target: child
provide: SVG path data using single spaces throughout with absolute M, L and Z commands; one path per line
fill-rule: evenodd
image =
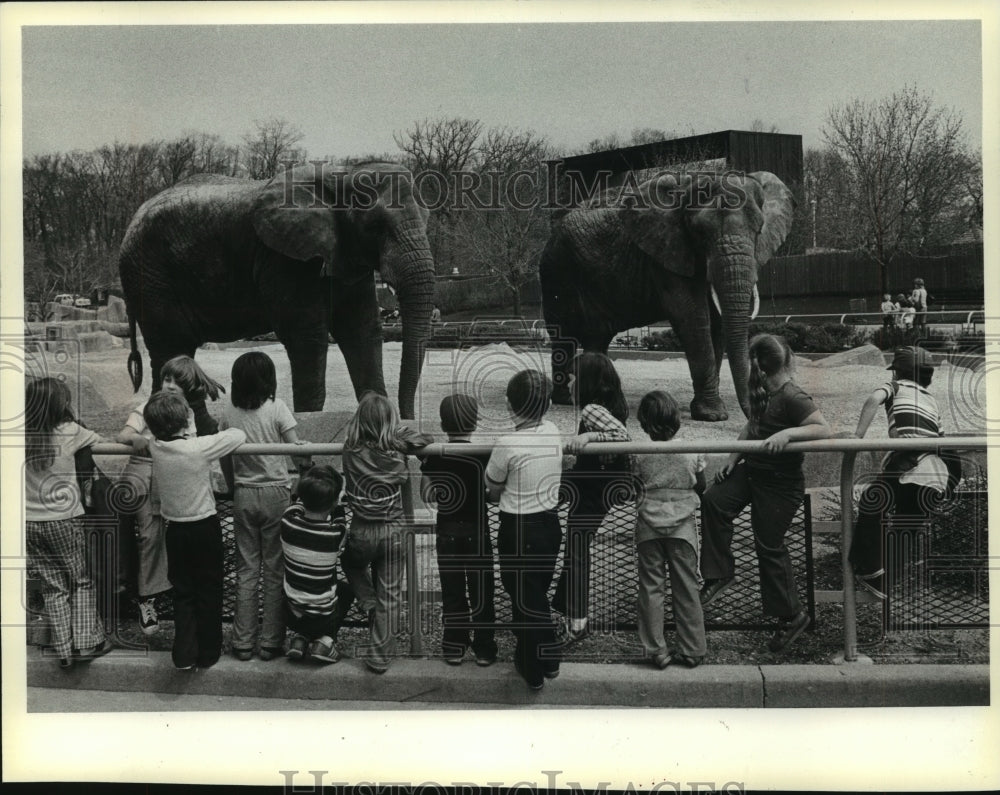
M 251 660 L 260 628 L 259 657 L 266 662 L 282 655 L 285 632 L 282 591 L 283 565 L 280 527 L 282 515 L 289 504 L 289 482 L 286 459 L 281 455 L 240 455 L 233 459 L 234 489 L 233 513 L 236 554 L 237 595 L 231 643 L 233 656 L 242 661 Z M 232 403 L 226 406 L 219 428 L 241 428 L 250 443 L 297 443 L 296 420 L 284 402 L 275 396 L 277 385 L 273 361 L 264 352 L 252 351 L 239 356 L 232 366 Z M 258 584 L 261 588 L 263 606 L 262 627 L 258 626 Z
M 403 569 L 402 533 L 403 527 L 402 484 L 408 481 L 407 454 L 428 444 L 433 439 L 401 425 L 396 408 L 384 395 L 368 391 L 361 398 L 355 414 L 347 425 L 343 453 L 346 499 L 353 511 L 349 537 L 341 562 L 352 592 L 371 619 L 370 642 L 361 654 L 368 669 L 376 673 L 385 673 L 395 652 L 395 638 L 398 628 Z
M 900 308 L 892 299 L 891 294 L 884 294 L 881 306 L 883 325 L 883 330 L 887 331 L 895 326 L 896 322 L 896 315 Z
M 647 454 L 635 456 L 635 474 L 637 482 L 637 521 L 635 535 L 639 584 L 638 597 L 638 635 L 648 658 L 661 669 L 678 662 L 692 669 L 700 664 L 706 652 L 703 612 L 699 597 L 695 514 L 700 504 L 699 496 L 706 488 L 704 454 Z M 639 405 L 638 418 L 641 426 L 652 441 L 670 441 L 680 428 L 680 412 L 674 397 L 663 391 L 652 391 L 645 395 Z M 663 631 L 664 615 L 664 593 L 668 568 L 679 649 L 668 651 Z
M 551 403 L 551 382 L 538 370 L 523 370 L 511 377 L 506 389 L 508 409 L 515 426 L 514 432 L 502 437 L 496 442 L 485 472 L 488 501 L 499 502 L 500 524 L 497 545 L 501 580 L 512 601 L 513 630 L 516 640 L 514 666 L 532 691 L 541 691 L 545 678 L 555 678 L 559 673 L 559 651 L 547 593 L 553 577 L 561 539 L 557 508 L 562 469 L 562 445 L 557 427 L 543 418 Z
M 933 500 L 928 498 L 928 491 L 941 493 L 954 484 L 949 481 L 948 464 L 933 453 L 917 451 L 893 451 L 883 458 L 881 471 L 860 497 L 858 517 L 849 557 L 854 569 L 857 584 L 880 599 L 886 599 L 882 554 L 883 528 L 886 514 L 894 507 L 896 516 L 924 517 Z M 879 406 L 884 406 L 888 421 L 890 438 L 936 438 L 943 435 L 936 401 L 928 391 L 934 372 L 933 360 L 924 349 L 914 346 L 896 348 L 893 361 L 888 369 L 893 371 L 892 381 L 876 388 L 868 397 L 862 409 L 855 434 L 857 438 L 863 438 Z
M 28 380 L 25 393 L 26 433 L 25 502 L 25 530 L 28 571 L 31 577 L 41 582 L 45 614 L 50 626 L 52 646 L 62 669 L 71 669 L 75 661 L 88 662 L 109 652 L 112 647 L 98 614 L 94 583 L 87 570 L 85 555 L 86 542 L 80 517 L 84 514 L 77 478 L 74 453 L 101 441 L 101 437 L 76 423 L 72 411 L 72 398 L 68 387 L 55 377 Z
M 766 453 L 732 453 L 702 500 L 703 528 L 701 570 L 705 582 L 701 592 L 702 606 L 707 606 L 732 584 L 736 564 L 731 550 L 732 522 L 747 504 L 751 504 L 751 523 L 757 552 L 761 594 L 765 614 L 779 618 L 779 625 L 767 644 L 770 651 L 781 652 L 807 628 L 811 619 L 799 601 L 794 574 L 784 539 L 793 518 L 804 498 L 803 453 L 782 453 L 789 442 L 828 438 L 831 430 L 810 396 L 793 381 L 791 349 L 782 337 L 763 333 L 750 340 L 749 355 L 751 369 L 749 379 L 751 414 L 738 439 L 763 440 Z
M 587 636 L 591 541 L 612 506 L 612 495 L 625 484 L 629 468 L 627 455 L 579 455 L 588 442 L 631 441 L 625 426 L 628 414 L 628 407 L 622 392 L 620 379 L 611 360 L 606 355 L 595 352 L 581 352 L 575 359 L 574 373 L 570 375 L 570 388 L 581 411 L 578 435 L 568 441 L 566 451 L 577 455 L 573 468 L 566 473 L 565 479 L 570 485 L 570 498 L 563 566 L 553 599 L 553 607 L 568 618 L 563 640 L 567 643 L 577 642 Z
M 916 311 L 911 303 L 902 293 L 897 296 L 897 303 L 900 308 L 900 312 L 898 320 L 900 328 L 908 329 L 913 327 Z
M 152 477 L 158 488 L 161 515 L 166 523 L 165 529 L 169 579 L 174 588 L 175 636 L 172 652 L 173 664 L 180 670 L 211 667 L 219 659 L 222 643 L 223 549 L 221 528 L 211 487 L 210 471 L 212 463 L 231 453 L 246 440 L 244 431 L 232 428 L 217 434 L 186 439 L 182 435 L 188 421 L 188 405 L 182 397 L 170 391 L 159 391 L 151 397 L 144 409 L 144 419 L 155 438 L 149 445 L 152 462 Z
M 280 535 L 284 561 L 285 617 L 293 633 L 287 655 L 290 660 L 310 659 L 322 663 L 334 663 L 340 658 L 333 639 L 336 632 L 337 585 L 336 566 L 347 539 L 344 507 L 339 502 L 343 481 L 339 473 L 331 466 L 317 465 L 305 472 L 298 482 L 297 491 L 300 501 L 288 506 L 281 519 Z
M 122 480 L 128 482 L 134 495 L 127 510 L 120 513 L 121 553 L 119 560 L 119 581 L 124 589 L 125 573 L 131 568 L 129 560 L 134 547 L 138 563 L 137 586 L 140 627 L 147 636 L 159 629 L 154 597 L 170 589 L 171 585 L 167 575 L 167 557 L 163 526 L 156 490 L 151 478 L 152 466 L 148 450 L 153 437 L 146 425 L 142 413 L 146 404 L 142 403 L 130 413 L 116 441 L 133 446 L 133 452 L 123 471 Z M 189 406 L 187 425 L 182 435 L 186 438 L 217 432 L 213 420 L 205 407 L 205 398 L 217 399 L 223 388 L 206 374 L 190 357 L 181 355 L 168 360 L 161 370 L 161 389 L 183 395 Z M 199 407 L 197 419 L 191 404 Z
M 496 661 L 497 648 L 494 638 L 494 593 L 493 553 L 487 520 L 484 479 L 484 460 L 460 453 L 450 453 L 445 455 L 427 456 L 422 465 L 422 493 L 426 502 L 437 502 L 436 550 L 441 583 L 444 632 L 442 647 L 444 659 L 448 664 L 460 665 L 470 642 L 470 627 L 472 631 L 472 647 L 477 665 L 488 666 Z M 444 397 L 439 409 L 442 430 L 448 434 L 448 443 L 468 443 L 478 421 L 478 404 L 473 397 L 459 393 Z

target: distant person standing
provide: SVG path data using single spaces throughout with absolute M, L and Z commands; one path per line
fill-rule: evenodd
M 441 312 L 438 306 L 434 305 L 431 315 L 431 321 L 433 324 L 437 324 L 441 322 Z
M 887 331 L 896 325 L 896 315 L 899 310 L 899 306 L 892 300 L 892 295 L 887 293 L 883 295 L 883 300 L 881 304 L 881 308 L 883 325 L 883 330 Z
M 915 278 L 914 283 L 913 290 L 910 296 L 910 300 L 915 312 L 913 323 L 915 327 L 926 327 L 926 315 L 928 307 L 928 295 L 922 278 Z

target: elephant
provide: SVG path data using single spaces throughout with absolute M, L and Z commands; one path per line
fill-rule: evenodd
M 294 410 L 321 411 L 326 397 L 325 376 L 329 333 L 342 351 L 357 398 L 368 389 L 386 395 L 382 366 L 382 328 L 374 272 L 396 288 L 402 319 L 403 346 L 398 395 L 400 416 L 412 420 L 424 345 L 429 336 L 435 285 L 434 265 L 426 232 L 427 210 L 416 201 L 409 172 L 399 164 L 372 162 L 343 166 L 317 161 L 285 170 L 270 180 L 254 181 L 215 175 L 195 175 L 159 192 L 139 208 L 126 231 L 120 250 L 119 269 L 130 319 L 131 345 L 128 367 L 136 391 L 142 384 L 142 360 L 136 345 L 137 321 L 150 354 L 155 389 L 159 387 L 159 367 L 174 354 L 191 355 L 204 341 L 225 342 L 274 331 L 286 349 L 291 366 Z
M 662 173 L 608 198 L 607 193 L 556 218 L 539 260 L 544 316 L 550 338 L 555 402 L 569 405 L 568 373 L 576 348 L 606 353 L 616 332 L 669 319 L 685 350 L 694 389 L 690 415 L 697 421 L 724 421 L 729 417 L 719 391 L 719 374 L 724 351 L 728 356 L 740 407 L 749 416 L 748 329 L 759 303 L 756 285 L 758 269 L 768 261 L 790 232 L 795 203 L 791 191 L 773 174 L 762 171 L 746 174 L 733 171 L 715 174 Z

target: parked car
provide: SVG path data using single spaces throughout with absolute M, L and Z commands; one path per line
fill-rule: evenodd
M 54 299 L 54 303 L 67 306 L 73 306 L 76 298 L 73 294 L 57 294 Z
M 77 307 L 82 308 L 91 307 L 92 303 L 90 298 L 82 297 L 77 297 L 75 300 L 73 305 Z

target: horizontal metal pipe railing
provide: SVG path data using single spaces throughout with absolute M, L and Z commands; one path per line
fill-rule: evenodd
M 940 448 L 984 449 L 990 444 L 986 436 L 952 436 L 914 439 L 877 439 L 835 438 L 789 443 L 783 452 L 843 452 L 909 450 L 934 450 Z M 693 453 L 766 452 L 763 442 L 734 440 L 706 441 L 634 442 L 592 442 L 586 445 L 587 454 L 658 453 Z M 343 442 L 294 444 L 290 443 L 244 443 L 233 454 L 241 455 L 341 455 L 344 447 Z M 434 442 L 413 453 L 418 456 L 464 453 L 474 455 L 489 454 L 495 446 L 491 443 L 456 443 Z M 133 449 L 128 445 L 115 443 L 98 443 L 91 448 L 95 455 L 130 455 Z M 538 445 L 546 445 L 546 437 L 537 437 Z
M 984 450 L 998 443 L 983 435 L 898 439 L 873 439 L 841 438 L 789 443 L 782 452 L 824 453 L 842 453 L 840 483 L 842 572 L 844 597 L 843 656 L 845 662 L 857 662 L 857 605 L 853 574 L 849 556 L 853 535 L 853 504 L 854 464 L 857 453 L 864 451 L 891 451 Z M 727 440 L 723 441 L 618 442 L 588 443 L 585 448 L 588 453 L 599 454 L 644 453 L 767 453 L 762 441 Z M 315 443 L 281 444 L 243 444 L 234 454 L 311 455 L 341 455 L 345 446 L 341 443 Z M 495 445 L 488 443 L 431 443 L 414 454 L 419 457 L 444 453 L 472 455 L 488 455 Z M 95 455 L 124 455 L 133 452 L 127 444 L 103 443 L 92 446 Z M 412 564 L 415 552 L 410 548 L 407 560 Z M 538 446 L 545 446 L 544 438 L 538 438 Z M 419 654 L 420 640 L 418 636 L 415 648 Z

